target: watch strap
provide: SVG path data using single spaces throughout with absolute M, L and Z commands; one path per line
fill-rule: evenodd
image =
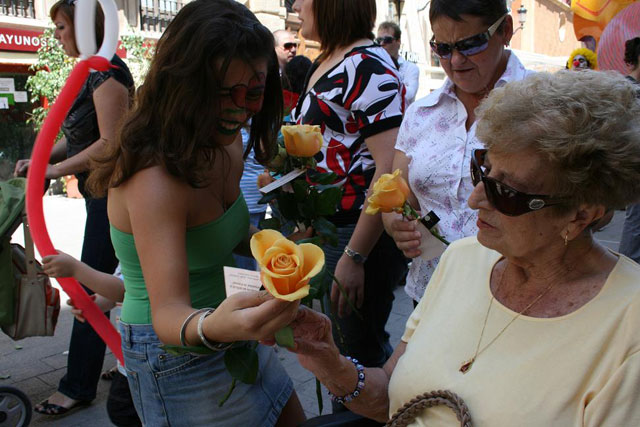
M 366 260 L 367 258 L 356 251 L 352 249 L 347 246 L 345 246 L 344 250 L 344 254 L 351 258 L 355 263 L 359 264 L 363 264 Z

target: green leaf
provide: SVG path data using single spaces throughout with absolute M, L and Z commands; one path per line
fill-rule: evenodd
M 314 183 L 318 184 L 325 185 L 331 184 L 335 182 L 337 178 L 336 174 L 332 172 L 323 173 L 318 171 L 314 169 L 308 169 L 307 174 L 308 178 Z
M 333 215 L 337 211 L 337 207 L 342 197 L 342 189 L 340 188 L 334 187 L 326 189 L 320 193 L 318 197 L 317 210 L 317 214 L 322 216 L 326 216 Z
M 319 416 L 320 415 L 322 415 L 323 407 L 323 402 L 321 385 L 320 381 L 316 378 L 316 395 L 318 403 Z
M 279 192 L 275 190 L 263 195 L 258 202 L 258 204 L 266 204 L 270 202 L 275 199 L 278 196 Z
M 307 200 L 309 193 L 309 184 L 305 180 L 301 179 L 297 179 L 292 182 L 292 187 L 294 191 L 295 198 L 297 202 L 304 202 Z
M 259 228 L 265 230 L 263 229 L 268 229 L 280 231 L 282 227 L 282 225 L 279 219 L 275 218 L 271 217 L 273 218 L 262 219 L 259 223 Z
M 288 348 L 292 350 L 295 346 L 294 336 L 292 328 L 290 326 L 286 326 L 279 330 L 275 332 L 275 337 L 276 341 L 279 346 Z
M 310 238 L 301 239 L 296 242 L 298 244 L 307 243 L 314 244 L 321 247 L 324 243 L 324 239 L 319 236 L 315 236 Z
M 307 219 L 312 220 L 318 217 L 318 213 L 316 207 L 315 198 L 309 198 L 305 201 L 301 201 L 298 205 L 298 211 L 302 219 Z
M 313 298 L 322 299 L 323 297 L 329 290 L 333 280 L 331 276 L 327 270 L 325 265 L 320 273 L 319 273 L 310 280 L 310 290 L 309 294 L 313 296 Z
M 247 384 L 254 384 L 257 378 L 259 366 L 258 355 L 257 351 L 249 344 L 227 350 L 225 353 L 224 358 L 225 365 L 232 377 Z
M 337 245 L 337 229 L 335 225 L 323 217 L 319 217 L 312 221 L 312 226 L 317 234 L 324 238 L 328 243 L 333 244 L 332 241 L 336 242 Z
M 231 395 L 235 388 L 237 381 L 235 378 L 233 378 L 229 389 L 226 394 L 222 397 L 218 403 L 218 406 L 221 407 L 224 405 Z
M 296 220 L 298 217 L 298 205 L 293 194 L 283 192 L 277 197 L 278 203 L 278 207 L 282 216 L 289 220 Z

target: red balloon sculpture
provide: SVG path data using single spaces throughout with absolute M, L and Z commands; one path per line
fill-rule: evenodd
M 90 72 L 90 68 L 100 71 L 108 70 L 111 66 L 108 60 L 100 56 L 93 56 L 80 62 L 75 66 L 59 96 L 51 108 L 36 139 L 27 176 L 26 204 L 28 221 L 34 242 L 41 256 L 53 255 L 57 253 L 54 248 L 47 230 L 43 214 L 42 191 L 44 184 L 46 170 L 55 139 L 67 114 Z M 75 279 L 71 278 L 58 278 L 58 282 L 73 301 L 75 306 L 83 311 L 83 315 L 121 363 L 124 363 L 121 347 L 120 336 L 109 320 L 101 311 Z

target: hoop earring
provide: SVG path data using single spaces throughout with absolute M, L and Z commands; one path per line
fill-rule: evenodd
M 568 231 L 565 233 L 564 242 L 565 247 L 569 246 L 568 245 L 568 233 L 569 235 Z

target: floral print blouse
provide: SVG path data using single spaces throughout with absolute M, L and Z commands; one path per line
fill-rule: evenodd
M 408 109 L 402 123 L 395 148 L 404 153 L 410 160 L 408 168 L 408 180 L 412 191 L 418 200 L 423 214 L 433 211 L 440 217 L 439 228 L 444 237 L 450 241 L 477 234 L 477 214 L 467 206 L 467 200 L 473 189 L 470 176 L 470 162 L 472 150 L 484 146 L 475 136 L 476 122 L 467 132 L 465 124 L 467 119 L 465 107 L 455 94 L 453 82 L 447 79 L 442 87 L 412 104 Z M 440 258 L 425 260 L 419 257 L 413 259 L 407 278 L 405 289 L 407 294 L 416 301 L 420 300 Z M 510 52 L 508 63 L 505 71 L 494 87 L 499 87 L 511 81 L 521 80 L 533 72 L 525 69 L 514 53 Z

